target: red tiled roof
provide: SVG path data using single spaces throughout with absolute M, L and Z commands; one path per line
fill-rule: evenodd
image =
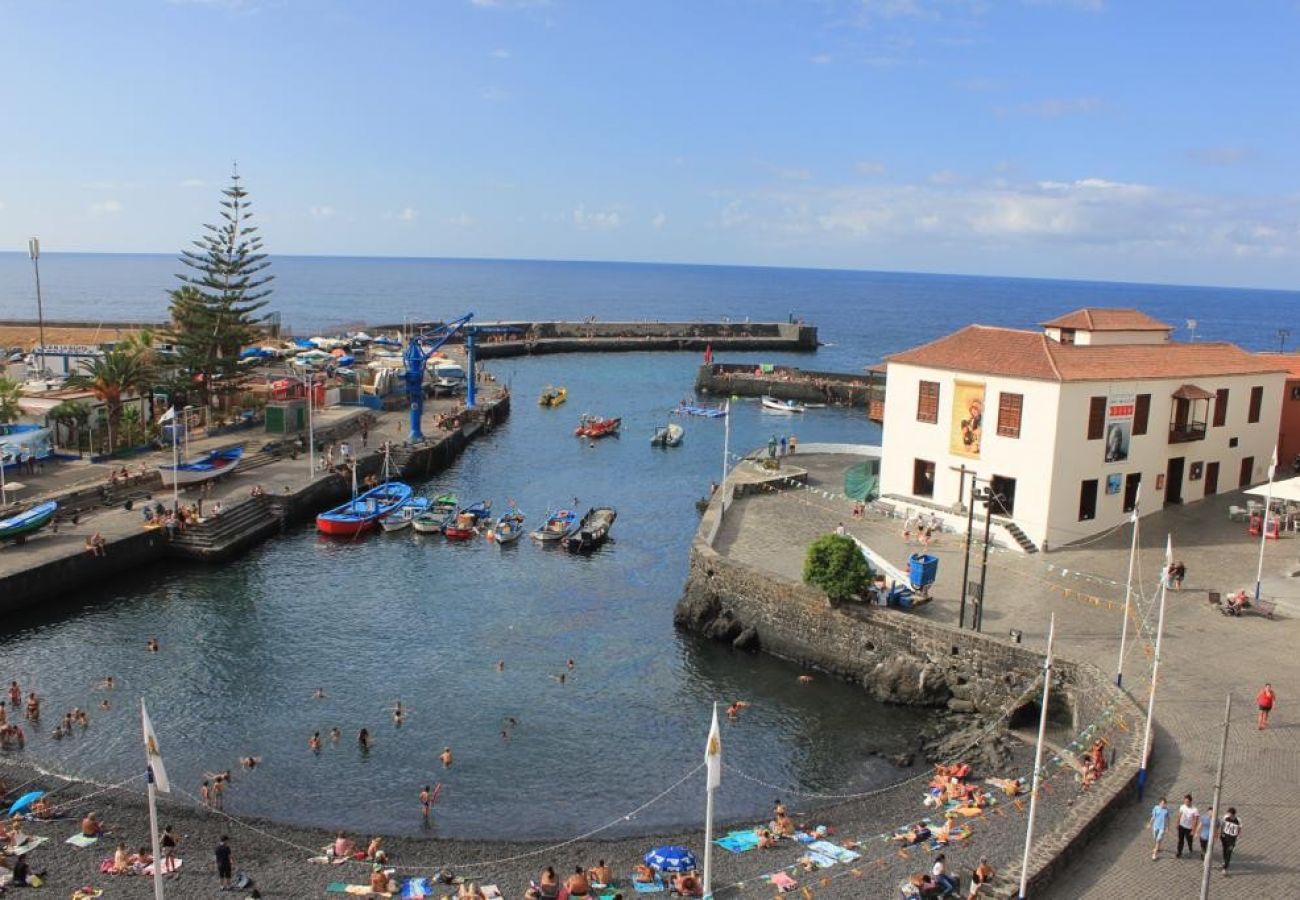
M 1173 331 L 1173 326 L 1163 323 L 1134 308 L 1082 308 L 1040 324 L 1044 327 L 1049 327 L 1091 331 Z
M 1256 354 L 1268 362 L 1277 364 L 1288 369 L 1290 378 L 1300 378 L 1300 354 L 1288 353 L 1259 353 Z
M 1215 342 L 1108 345 L 1065 345 L 1050 339 L 1040 332 L 979 325 L 971 325 L 949 335 L 889 357 L 888 362 L 961 372 L 1062 382 L 1155 379 L 1191 379 L 1212 376 L 1287 372 L 1287 367 L 1246 351 L 1232 344 Z

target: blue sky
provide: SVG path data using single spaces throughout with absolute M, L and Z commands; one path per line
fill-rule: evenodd
M 115 0 L 111 3 L 0 0 L 0 247 L 20 250 L 34 233 L 48 250 L 175 252 L 214 217 L 218 190 L 236 159 L 254 197 L 268 249 L 280 253 L 612 259 L 884 269 L 1296 287 L 1300 249 L 1300 1 L 1170 2 L 1159 0 L 671 0 L 638 3 L 565 0 Z

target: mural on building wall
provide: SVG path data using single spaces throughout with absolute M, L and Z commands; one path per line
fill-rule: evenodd
M 954 384 L 954 390 L 952 412 L 952 426 L 950 436 L 950 453 L 975 458 L 979 457 L 982 438 L 982 424 L 984 408 L 985 384 L 957 380 Z
M 1105 437 L 1105 462 L 1110 464 L 1128 461 L 1136 401 L 1134 394 L 1112 396 L 1108 398 Z

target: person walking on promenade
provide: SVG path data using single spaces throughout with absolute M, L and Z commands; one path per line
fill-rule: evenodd
M 1223 856 L 1222 870 L 1226 877 L 1229 873 L 1229 868 L 1234 848 L 1241 831 L 1241 824 L 1234 807 L 1229 807 L 1221 823 L 1220 837 Z
M 1190 856 L 1194 854 L 1194 837 L 1200 817 L 1199 809 L 1194 805 L 1192 796 L 1187 794 L 1178 810 L 1177 833 L 1178 842 L 1176 852 L 1176 858 L 1181 858 L 1182 849 L 1185 841 Z
M 1201 858 L 1204 859 L 1210 845 L 1212 828 L 1215 816 L 1215 811 L 1212 805 L 1201 815 L 1198 827 L 1201 852 Z
M 233 862 L 231 849 L 228 843 L 229 839 L 227 835 L 222 835 L 214 851 L 217 874 L 222 884 L 221 891 L 230 891 L 233 869 Z
M 1166 798 L 1161 797 L 1151 812 L 1150 825 L 1154 842 L 1151 858 L 1156 861 L 1167 829 L 1170 812 L 1168 808 Z
M 1263 730 L 1267 727 L 1269 715 L 1274 707 L 1276 700 L 1276 695 L 1270 683 L 1266 683 L 1257 695 L 1258 717 L 1258 729 Z

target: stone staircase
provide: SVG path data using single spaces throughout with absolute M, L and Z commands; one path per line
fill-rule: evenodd
M 279 529 L 282 520 L 268 497 L 258 497 L 245 500 L 225 510 L 219 516 L 210 516 L 203 521 L 189 526 L 183 531 L 178 530 L 172 535 L 169 546 L 170 552 L 188 558 L 209 561 L 217 561 L 226 558 L 244 546 Z
M 1033 554 L 1038 552 L 1039 548 L 1033 542 L 1014 521 L 995 516 L 995 519 L 1011 537 L 1022 549 L 1027 554 Z
M 282 458 L 282 453 L 263 449 L 249 453 L 245 453 L 235 467 L 234 472 L 235 474 L 257 469 L 278 461 Z

